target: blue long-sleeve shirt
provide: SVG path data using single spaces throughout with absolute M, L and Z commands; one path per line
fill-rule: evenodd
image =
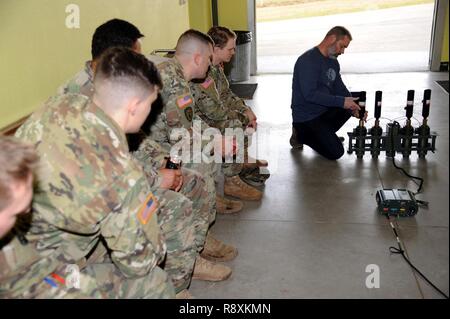
M 292 87 L 292 100 L 291 104 L 293 120 L 294 123 L 309 121 L 319 116 L 331 107 L 338 107 L 343 108 L 345 97 L 350 97 L 351 94 L 344 84 L 340 75 L 340 67 L 338 61 L 335 59 L 324 57 L 318 48 L 314 47 L 300 56 L 295 64 Z

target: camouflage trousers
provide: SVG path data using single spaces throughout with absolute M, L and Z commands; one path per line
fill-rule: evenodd
M 167 273 L 157 266 L 147 275 L 143 277 L 131 278 L 127 278 L 123 276 L 118 268 L 113 263 L 104 263 L 100 264 L 92 264 L 87 266 L 82 272 L 91 278 L 95 278 L 97 288 L 101 295 L 101 298 L 114 299 L 151 299 L 174 298 L 175 294 L 174 288 L 167 275 Z M 89 291 L 79 290 L 83 293 L 88 293 Z M 82 281 L 79 282 L 83 285 Z
M 80 285 L 79 289 L 67 287 L 63 279 L 60 281 L 54 279 L 55 274 L 61 278 L 65 275 L 61 272 L 54 272 L 47 277 L 36 284 L 30 286 L 29 289 L 18 296 L 9 296 L 12 298 L 39 299 L 98 299 L 105 298 L 98 286 L 96 279 L 81 272 L 78 277 Z M 52 280 L 50 284 L 49 279 Z
M 183 194 L 168 190 L 159 189 L 154 192 L 159 204 L 158 221 L 167 246 L 167 254 L 163 265 L 160 265 L 168 275 L 177 293 L 189 286 L 198 249 L 196 239 L 197 230 L 194 221 L 194 212 L 197 213 L 198 207 L 197 203 L 195 211 L 193 208 L 193 203 L 187 198 Z M 104 263 L 110 260 L 103 245 L 99 244 L 92 255 L 89 257 L 88 264 L 97 263 Z M 198 188 L 202 186 L 199 182 L 197 187 L 196 185 L 190 187 L 192 193 L 196 194 Z M 195 174 L 192 174 L 195 182 Z
M 123 276 L 118 268 L 112 263 L 100 263 L 96 264 L 90 264 L 83 268 L 77 276 L 79 287 L 67 286 L 67 277 L 65 271 L 55 271 L 37 284 L 33 285 L 25 292 L 21 295 L 13 298 L 40 299 L 120 299 L 125 298 L 138 299 L 175 298 L 175 293 L 174 288 L 167 275 L 161 268 L 155 267 L 146 277 L 131 278 L 127 278 Z
M 211 182 L 209 177 L 205 177 L 192 169 L 184 167 L 182 168 L 183 180 L 184 182 L 180 192 L 190 199 L 191 199 L 194 218 L 193 222 L 195 229 L 195 240 L 197 247 L 197 251 L 200 252 L 204 245 L 207 231 L 210 225 L 215 219 L 215 207 L 216 203 L 215 196 L 215 189 L 211 191 Z
M 231 177 L 239 175 L 243 169 L 243 164 L 241 163 L 223 163 L 221 167 L 222 169 L 223 174 L 227 177 Z
M 191 201 L 182 194 L 169 190 L 164 190 L 160 189 L 154 192 L 159 204 L 160 209 L 158 215 L 159 224 L 166 242 L 167 252 L 163 268 L 168 274 L 174 286 L 177 293 L 182 290 L 188 288 L 192 274 L 197 253 L 197 247 L 195 239 L 196 229 L 194 223 L 193 205 Z
M 238 139 L 238 152 L 242 152 L 240 160 L 241 162 L 236 158 L 237 156 L 234 157 L 234 163 L 223 163 L 221 167 L 224 176 L 229 177 L 237 176 L 242 172 L 243 168 L 243 161 L 248 148 L 249 142 L 249 137 L 245 135 L 243 141 Z M 245 130 L 245 127 L 240 119 L 230 119 L 218 120 L 214 121 L 209 118 L 208 122 L 211 127 L 218 128 L 221 132 L 223 134 L 227 135 L 227 129 L 235 130 L 236 129 L 240 129 Z M 232 133 L 234 131 L 229 131 Z
M 102 298 L 100 291 L 94 278 L 79 272 L 77 274 L 77 281 L 79 284 L 79 289 L 70 289 L 71 286 L 67 285 L 65 279 L 67 272 L 64 266 L 57 268 L 58 261 L 52 256 L 39 259 L 37 262 L 39 266 L 28 265 L 27 261 L 22 267 L 15 263 L 17 259 L 6 258 L 7 264 L 1 266 L 7 269 L 13 266 L 19 266 L 15 269 L 0 278 L 0 299 L 42 299 L 81 298 Z M 36 259 L 31 255 L 27 255 L 26 248 L 22 251 L 19 246 L 19 250 L 13 249 L 8 250 L 8 256 L 10 250 L 14 255 L 18 254 L 25 258 L 30 257 L 31 264 Z M 55 269 L 52 273 L 48 273 L 51 269 Z M 10 248 L 18 246 L 11 245 Z M 12 263 L 7 261 L 11 259 Z
M 191 189 L 196 189 L 192 186 L 200 182 L 203 186 L 196 191 L 198 199 L 193 199 L 193 205 L 197 208 L 197 212 L 194 215 L 194 223 L 196 230 L 196 241 L 198 253 L 202 250 L 204 245 L 209 227 L 215 220 L 216 214 L 216 193 L 215 178 L 218 173 L 218 165 L 214 163 L 207 164 L 203 163 L 184 163 L 182 170 L 184 178 L 184 186 L 186 190 Z M 192 174 L 193 171 L 196 174 Z
M 244 168 L 244 163 L 242 162 L 247 161 L 248 156 L 248 152 L 249 142 L 251 145 L 251 137 L 247 136 L 244 139 L 244 143 L 243 145 L 239 144 L 238 147 L 240 154 L 235 155 L 232 163 L 223 163 L 222 166 L 222 170 L 223 174 L 227 177 L 231 177 L 236 176 L 241 174 Z

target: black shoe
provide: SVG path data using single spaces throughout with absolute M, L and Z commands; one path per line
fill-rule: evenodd
M 292 129 L 292 133 L 291 137 L 289 141 L 292 148 L 297 149 L 301 149 L 303 148 L 303 144 L 300 143 L 299 144 L 296 130 L 293 126 Z

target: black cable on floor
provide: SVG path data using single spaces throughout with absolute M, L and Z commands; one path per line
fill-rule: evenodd
M 400 240 L 396 229 L 395 226 L 390 219 L 389 215 L 386 215 L 387 218 L 392 228 L 397 241 L 398 247 L 399 248 L 393 247 L 389 247 L 390 252 L 393 254 L 400 254 L 410 266 L 413 270 L 417 272 L 421 277 L 446 299 L 450 298 L 436 286 L 420 271 L 414 266 L 406 256 L 404 250 L 402 249 Z
M 448 299 L 450 298 L 436 286 L 419 270 L 414 266 L 405 254 L 405 252 L 402 248 L 400 239 L 399 238 L 398 233 L 388 214 L 385 214 L 392 228 L 398 244 L 398 248 L 394 247 L 389 247 L 390 252 L 393 254 L 400 254 L 413 270 L 417 273 L 429 284 L 445 298 Z M 414 180 L 420 181 L 417 192 L 413 195 L 415 195 L 421 192 L 424 180 L 423 178 L 411 175 L 405 171 L 402 167 L 397 166 L 395 159 L 395 143 L 393 135 L 391 135 L 391 145 L 392 149 L 391 150 L 393 155 L 392 160 L 393 164 L 395 168 L 400 170 L 408 177 Z M 415 200 L 420 204 L 424 206 L 428 206 L 428 202 L 419 200 Z M 396 121 L 392 123 L 400 128 L 400 124 Z
M 393 156 L 392 159 L 393 164 L 395 168 L 400 170 L 408 177 L 414 180 L 419 180 L 420 182 L 420 183 L 416 192 L 414 195 L 418 194 L 421 192 L 424 180 L 423 178 L 411 175 L 405 171 L 402 167 L 397 166 L 396 162 L 395 161 L 395 156 Z
M 400 170 L 408 177 L 414 180 L 416 180 L 420 181 L 420 184 L 418 185 L 418 189 L 414 195 L 418 194 L 421 192 L 424 180 L 423 178 L 411 175 L 407 172 L 401 167 L 397 166 L 395 159 L 396 152 L 395 151 L 395 144 L 394 137 L 395 136 L 391 135 L 391 150 L 393 155 L 392 157 L 392 161 L 395 168 Z M 394 125 L 398 126 L 400 129 L 400 124 L 396 121 L 394 121 L 393 124 Z

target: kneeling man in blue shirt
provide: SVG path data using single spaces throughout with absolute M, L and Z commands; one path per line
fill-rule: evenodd
M 293 131 L 290 143 L 293 148 L 301 148 L 305 143 L 321 155 L 328 159 L 333 160 L 339 159 L 344 153 L 342 142 L 336 133 L 347 121 L 352 115 L 358 117 L 359 106 L 344 84 L 340 74 L 340 66 L 336 58 L 342 54 L 349 45 L 353 37 L 345 27 L 337 26 L 331 29 L 319 45 L 307 51 L 299 57 L 295 65 L 292 86 L 292 101 Z

